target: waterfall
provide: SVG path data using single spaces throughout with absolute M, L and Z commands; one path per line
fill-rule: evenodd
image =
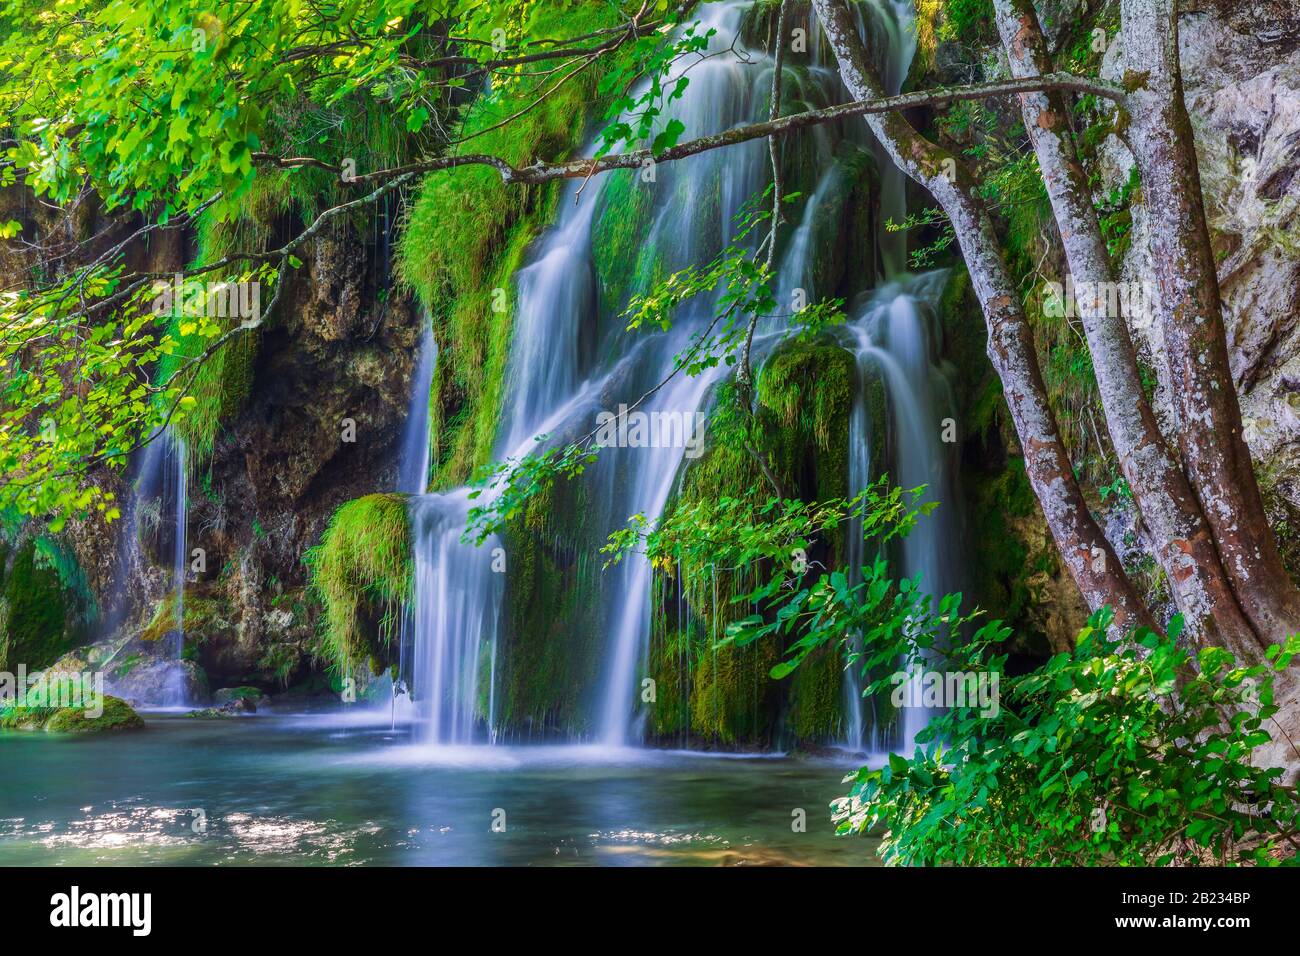
M 481 686 L 481 676 L 491 673 L 502 590 L 502 567 L 493 565 L 502 552 L 495 538 L 490 538 L 480 549 L 461 543 L 470 505 L 467 488 L 443 494 L 423 495 L 411 500 L 412 537 L 415 561 L 414 650 L 409 682 L 419 720 L 418 737 L 428 743 L 464 745 L 491 738 L 491 726 L 480 726 L 490 709 L 483 704 L 493 693 Z
M 904 488 L 928 486 L 923 500 L 941 505 L 905 539 L 892 565 L 899 576 L 921 576 L 923 588 L 935 598 L 960 588 L 956 549 L 960 504 L 955 479 L 957 445 L 943 442 L 944 420 L 952 416 L 951 390 L 938 351 L 941 339 L 934 315 L 947 273 L 906 274 L 906 233 L 886 230 L 886 222 L 901 224 L 907 216 L 906 177 L 872 137 L 881 179 L 878 288 L 843 334 L 846 346 L 856 355 L 859 385 L 851 412 L 848 472 L 851 488 L 855 493 L 880 476 L 871 474 L 872 455 L 868 381 L 877 377 L 883 382 L 888 412 L 886 469 L 893 483 Z M 885 40 L 872 46 L 887 94 L 900 93 L 916 50 L 913 0 L 876 0 L 856 7 L 860 30 Z M 862 701 L 863 677 L 855 665 L 845 673 L 845 745 L 855 751 L 881 752 L 895 746 L 909 752 L 930 715 L 917 708 L 905 708 L 893 739 L 887 738 L 875 712 L 875 701 Z M 848 558 L 851 576 L 857 577 L 863 564 L 875 556 L 866 554 L 859 527 L 851 529 Z M 864 706 L 872 708 L 870 738 Z
M 463 745 L 481 741 L 484 736 L 479 725 L 482 661 L 485 651 L 495 661 L 495 625 L 500 603 L 500 574 L 492 573 L 491 560 L 496 543 L 493 538 L 483 550 L 460 543 L 469 512 L 468 488 L 444 494 L 427 493 L 431 461 L 430 392 L 439 352 L 429 316 L 425 315 L 412 382 L 412 395 L 403 434 L 398 469 L 398 490 L 411 496 L 408 506 L 414 563 L 414 601 L 404 612 L 399 633 L 398 681 L 392 687 L 394 722 L 398 697 L 410 693 L 418 738 L 426 743 Z M 491 735 L 491 709 L 489 705 L 487 728 Z
M 515 325 L 495 457 L 514 458 L 543 450 L 535 436 L 585 434 L 599 413 L 632 403 L 659 381 L 712 316 L 712 302 L 700 302 L 685 311 L 671 331 L 627 333 L 619 316 L 597 316 L 591 232 L 606 188 L 602 182 L 565 186 L 558 220 L 539 242 L 530 262 L 516 274 Z M 469 743 L 493 738 L 496 712 L 496 640 L 501 606 L 504 553 L 495 537 L 476 548 L 460 543 L 470 504 L 467 488 L 440 494 L 418 494 L 409 503 L 416 573 L 409 674 L 425 739 L 435 743 Z M 743 203 L 761 189 L 765 179 L 765 145 L 757 142 L 660 168 L 650 184 L 657 206 L 643 243 L 666 271 L 701 263 L 728 243 Z M 609 643 L 592 724 L 596 737 L 608 744 L 628 743 L 634 735 L 633 685 L 649 639 L 651 568 L 639 557 L 624 562 L 602 583 L 599 598 L 610 611 Z M 638 511 L 656 517 L 666 505 L 686 449 L 683 442 L 666 448 L 608 448 L 583 480 L 593 489 L 593 521 L 608 534 Z M 694 63 L 684 96 L 668 110 L 695 136 L 718 131 L 754 118 L 763 107 L 771 74 L 765 56 L 747 64 L 721 55 Z M 680 373 L 638 408 L 640 412 L 675 414 L 677 422 L 696 421 L 722 368 L 694 377 Z M 736 39 L 747 3 L 735 0 L 702 9 L 702 28 L 718 30 L 712 46 L 721 51 Z M 598 339 L 596 348 L 582 342 L 584 334 Z M 690 216 L 698 219 L 690 229 L 681 228 Z
M 675 269 L 704 261 L 732 238 L 733 221 L 744 203 L 762 189 L 768 178 L 766 143 L 752 142 L 720 152 L 709 153 L 659 171 L 658 189 L 674 200 L 661 205 L 645 244 Z M 596 733 L 603 744 L 615 746 L 628 744 L 641 737 L 645 713 L 639 706 L 637 679 L 645 670 L 651 627 L 652 567 L 642 555 L 626 557 L 614 572 L 605 598 L 612 612 Z M 761 70 L 725 55 L 704 61 L 691 71 L 691 81 L 674 112 L 692 136 L 712 134 L 762 115 L 771 81 L 771 62 L 766 56 L 750 51 L 749 57 Z M 608 491 L 609 523 L 621 522 L 636 512 L 655 520 L 664 512 L 684 457 L 684 447 L 607 449 L 596 468 L 596 479 Z M 638 364 L 656 379 L 671 367 L 672 357 L 688 349 L 692 337 L 706 327 L 714 314 L 715 301 L 706 297 L 677 314 L 673 329 L 644 343 L 645 358 Z M 642 405 L 644 412 L 693 416 L 706 409 L 713 386 L 728 372 L 724 364 L 693 377 L 679 373 Z M 729 3 L 703 9 L 704 28 L 717 29 L 711 45 L 714 51 L 726 49 L 737 35 L 746 3 Z M 716 229 L 719 241 L 713 249 L 702 239 Z M 691 216 L 693 229 L 682 229 L 683 216 Z M 637 384 L 646 389 L 655 382 L 644 378 Z
M 173 538 L 173 569 L 172 584 L 175 606 L 175 627 L 169 638 L 169 658 L 174 661 L 181 661 L 184 648 L 184 592 L 188 567 L 187 534 L 188 499 L 188 456 L 185 442 L 175 430 L 169 429 L 168 434 L 172 452 L 174 470 L 173 486 L 175 509 L 175 526 Z M 167 703 L 184 704 L 183 673 L 177 669 L 173 674 L 171 693 L 174 699 Z
M 399 464 L 398 491 L 409 495 L 423 495 L 427 490 L 431 450 L 430 421 L 430 391 L 437 358 L 437 346 L 429 316 L 423 317 L 423 329 L 412 380 L 412 393 L 402 439 Z
M 517 459 L 589 434 L 601 412 L 613 415 L 629 404 L 649 419 L 676 422 L 687 436 L 729 369 L 724 362 L 693 377 L 684 373 L 662 380 L 715 316 L 716 296 L 701 296 L 679 310 L 670 329 L 628 331 L 618 312 L 624 303 L 600 302 L 599 231 L 628 210 L 613 205 L 616 173 L 591 182 L 564 185 L 557 220 L 537 242 L 527 264 L 515 274 L 514 326 L 494 458 Z M 436 745 L 494 741 L 498 716 L 498 646 L 506 555 L 495 537 L 474 548 L 460 542 L 471 502 L 466 488 L 431 495 L 403 469 L 402 490 L 409 492 L 416 592 L 403 643 L 401 673 L 410 684 L 421 738 Z M 754 141 L 657 167 L 648 181 L 633 170 L 630 188 L 650 190 L 644 224 L 636 224 L 632 292 L 645 291 L 649 278 L 706 262 L 730 242 L 743 204 L 759 194 L 770 178 L 766 142 Z M 633 554 L 605 575 L 588 598 L 604 611 L 603 657 L 585 735 L 612 747 L 638 742 L 647 716 L 639 698 L 639 678 L 648 669 L 653 571 L 646 559 Z M 607 447 L 582 477 L 587 522 L 600 541 L 636 513 L 655 521 L 670 500 L 688 453 L 688 441 L 649 442 L 644 447 Z M 688 136 L 709 135 L 765 116 L 772 77 L 770 56 L 747 50 L 743 56 L 710 56 L 691 63 L 685 94 L 664 111 L 684 124 Z M 923 419 L 921 373 L 909 362 L 922 334 L 919 321 L 878 328 L 883 299 L 877 301 L 848 333 L 864 374 L 887 374 L 891 410 Z M 777 287 L 782 300 L 799 289 L 812 301 L 815 218 L 844 175 L 832 162 L 831 136 L 820 130 L 809 134 L 814 147 L 816 185 L 781 255 Z M 418 364 L 402 461 L 421 461 L 420 475 L 428 474 L 427 381 L 435 350 L 429 337 Z M 733 0 L 700 8 L 701 32 L 713 29 L 712 52 L 736 45 L 748 2 Z M 915 428 L 894 442 L 901 457 L 921 460 L 896 466 L 895 474 L 932 473 L 940 452 L 921 443 Z M 868 483 L 870 454 L 864 408 L 854 408 L 853 491 Z M 885 21 L 896 63 L 910 62 L 911 50 L 897 11 L 911 7 L 905 2 L 882 8 L 872 21 Z M 817 89 L 799 91 L 805 101 L 831 100 L 839 78 L 815 61 L 808 74 Z M 755 342 L 756 366 L 782 334 L 784 319 L 766 319 Z M 886 178 L 893 202 L 902 203 L 902 178 Z M 891 275 L 902 268 L 902 255 L 883 257 Z M 902 85 L 905 64 L 890 72 L 891 88 Z M 908 565 L 929 568 L 932 556 L 917 555 Z M 850 124 L 859 142 L 868 143 L 864 124 Z M 857 720 L 860 692 L 850 688 Z M 900 371 L 889 378 L 886 362 Z M 945 500 L 938 482 L 931 492 Z
M 886 95 L 900 94 L 916 51 L 913 0 L 872 0 L 871 4 L 856 6 L 861 31 L 879 37 L 883 35 L 885 42 L 870 45 L 877 52 L 878 64 Z M 881 178 L 879 219 L 881 224 L 878 236 L 882 273 L 881 278 L 891 278 L 904 272 L 906 268 L 906 234 L 900 231 L 890 232 L 883 227 L 888 221 L 900 226 L 907 217 L 906 189 L 908 178 L 873 136 L 871 141 Z
M 97 630 L 97 639 L 111 638 L 125 620 L 131 607 L 128 582 L 142 574 L 145 562 L 141 547 L 141 539 L 150 502 L 159 502 L 160 510 L 169 442 L 166 431 L 155 433 L 132 457 L 130 475 L 122 522 L 126 531 L 119 534 L 114 558 L 113 593 L 105 604 L 105 611 Z
M 847 346 L 854 351 L 856 360 L 856 388 L 850 415 L 848 476 L 850 494 L 856 494 L 870 484 L 874 477 L 871 472 L 873 423 L 871 414 L 868 383 L 880 374 L 870 350 L 870 337 L 860 325 L 850 327 Z M 846 668 L 843 679 L 844 745 L 854 752 L 878 751 L 880 741 L 880 729 L 874 708 L 874 700 L 868 702 L 873 708 L 870 740 L 866 736 L 867 721 L 864 712 L 863 681 L 859 666 L 855 662 Z M 861 570 L 867 559 L 861 518 L 851 522 L 847 540 L 846 555 L 850 584 L 861 584 Z M 855 635 L 849 638 L 849 649 L 861 652 L 861 640 Z
M 412 394 L 403 436 L 398 471 L 399 491 L 411 496 L 408 505 L 414 563 L 414 601 L 404 612 L 399 634 L 398 680 L 392 688 L 394 722 L 398 696 L 410 693 L 418 740 L 433 744 L 465 745 L 491 738 L 494 696 L 496 630 L 502 591 L 499 541 L 493 536 L 480 549 L 461 543 L 470 507 L 469 488 L 442 494 L 427 493 L 431 454 L 429 402 L 438 349 L 429 319 L 426 315 L 412 381 Z M 489 678 L 486 692 L 481 685 L 481 675 Z M 480 713 L 488 719 L 484 728 Z
M 922 588 L 935 597 L 960 589 L 958 550 L 960 503 L 955 477 L 957 443 L 944 441 L 945 420 L 953 417 L 948 371 L 938 357 L 939 336 L 935 308 L 946 280 L 946 271 L 900 277 L 875 291 L 856 319 L 842 330 L 848 347 L 856 354 L 860 377 L 878 377 L 883 381 L 888 411 L 889 452 L 887 469 L 892 483 L 906 489 L 926 485 L 923 502 L 938 502 L 940 506 L 905 537 L 892 565 L 899 576 L 921 575 Z M 851 415 L 849 474 L 855 491 L 879 476 L 871 475 L 869 397 L 865 388 L 858 388 Z M 880 751 L 890 746 L 876 725 L 870 739 L 865 738 L 865 718 L 860 701 L 848 708 L 846 744 L 854 750 Z M 918 707 L 903 710 L 897 743 L 910 752 L 916 735 L 929 719 Z M 875 556 L 865 554 L 860 533 L 851 533 L 849 560 L 854 571 Z M 861 696 L 861 679 L 856 667 L 847 672 L 846 694 Z
M 778 277 L 776 301 L 783 303 L 808 304 L 818 301 L 819 291 L 816 287 L 812 259 L 814 234 L 817 217 L 827 199 L 828 195 L 840 185 L 844 175 L 840 167 L 831 167 L 820 178 L 816 188 L 806 203 L 799 223 L 790 238 L 781 259 Z
M 171 600 L 172 625 L 158 644 L 158 661 L 165 663 L 164 678 L 150 690 L 158 696 L 144 701 L 152 705 L 179 706 L 189 704 L 189 675 L 183 666 L 185 590 L 189 560 L 187 535 L 189 463 L 186 445 L 173 428 L 167 426 L 155 432 L 133 457 L 128 491 L 123 511 L 123 532 L 119 535 L 114 556 L 114 588 L 96 632 L 96 640 L 114 639 L 133 608 L 128 581 L 150 577 L 155 558 L 162 564 L 170 548 L 170 573 L 165 583 Z M 108 678 L 108 686 L 113 690 L 113 678 Z M 146 538 L 152 542 L 148 548 L 143 545 Z
M 407 495 L 418 496 L 426 493 L 431 462 L 430 393 L 437 360 L 437 345 L 429 314 L 421 316 L 422 331 L 411 382 L 411 395 L 401 440 L 398 464 L 397 491 Z M 413 608 L 406 607 L 402 609 L 398 632 L 397 679 L 382 678 L 388 684 L 391 726 L 396 729 L 399 698 L 406 697 L 409 687 L 409 659 L 414 631 Z M 406 700 L 403 705 L 404 717 L 409 716 L 406 712 Z

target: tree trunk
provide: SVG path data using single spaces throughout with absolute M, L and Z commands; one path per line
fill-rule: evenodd
M 1300 593 L 1286 572 L 1266 517 L 1250 457 L 1242 434 L 1240 410 L 1229 366 L 1217 273 L 1205 216 L 1191 124 L 1183 99 L 1178 54 L 1177 23 L 1173 0 L 1122 0 L 1121 14 L 1132 148 L 1141 173 L 1145 208 L 1149 216 L 1152 264 L 1158 289 L 1155 301 L 1174 393 L 1174 408 L 1183 459 L 1222 558 L 1222 563 L 1243 610 L 1266 645 L 1300 628 Z
M 934 195 L 953 225 L 986 319 L 989 356 L 1003 383 L 1004 394 L 1024 452 L 1026 469 L 1059 552 L 1088 604 L 1095 609 L 1107 604 L 1114 609 L 1116 627 L 1153 626 L 1149 613 L 1131 585 L 1111 547 L 1088 510 L 1076 480 L 1049 405 L 1031 333 L 1017 291 L 1006 270 L 989 217 L 977 195 L 973 180 L 957 159 L 917 133 L 900 114 L 869 116 L 871 129 L 900 168 Z M 852 96 L 862 101 L 882 96 L 882 89 L 844 0 L 812 0 L 839 65 L 839 71 Z
M 1166 573 L 1190 638 L 1200 645 L 1219 644 L 1251 660 L 1258 656 L 1259 643 L 1235 596 L 1196 495 L 1159 429 L 1142 387 L 1135 352 L 1124 317 L 1108 307 L 1106 295 L 1080 295 L 1078 302 L 1111 441 L 1151 537 L 1155 556 Z M 1114 279 L 1087 180 L 1070 137 L 1069 114 L 1061 93 L 1033 92 L 1020 94 L 1024 124 L 1036 154 L 1058 226 L 1064 252 L 1076 289 L 1084 282 L 1094 290 Z M 1052 72 L 1046 44 L 1031 0 L 995 0 L 996 17 L 1013 76 L 1026 79 Z

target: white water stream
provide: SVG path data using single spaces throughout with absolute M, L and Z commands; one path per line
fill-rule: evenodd
M 590 431 L 599 411 L 613 412 L 655 388 L 711 320 L 715 303 L 706 295 L 683 309 L 669 332 L 626 332 L 619 317 L 599 315 L 593 235 L 603 212 L 604 184 L 567 185 L 557 221 L 539 242 L 530 263 L 517 273 L 511 357 L 495 456 L 517 458 Z M 496 537 L 475 548 L 460 542 L 471 504 L 468 489 L 426 494 L 429 459 L 427 398 L 436 348 L 427 332 L 418 360 L 401 473 L 402 491 L 409 493 L 415 563 L 415 601 L 402 642 L 402 677 L 411 685 L 423 740 L 442 745 L 486 742 L 495 738 L 498 645 L 506 557 Z M 883 375 L 888 395 L 891 475 L 905 486 L 926 483 L 937 500 L 951 502 L 946 476 L 951 452 L 939 446 L 932 398 L 936 384 L 935 337 L 927 326 L 936 283 L 921 279 L 885 285 L 846 332 L 845 345 L 856 353 L 862 375 Z M 643 260 L 656 262 L 661 274 L 706 261 L 730 241 L 743 203 L 760 193 L 770 176 L 766 143 L 756 141 L 658 167 L 653 182 L 632 187 L 654 189 L 654 209 L 643 236 Z M 611 746 L 634 744 L 642 738 L 645 717 L 637 691 L 646 667 L 651 627 L 652 568 L 638 555 L 608 571 L 593 599 L 605 609 L 606 651 L 586 731 L 575 734 Z M 607 447 L 585 476 L 592 522 L 608 534 L 637 512 L 657 519 L 672 496 L 687 450 L 684 442 L 666 442 L 657 447 Z M 772 61 L 760 51 L 743 56 L 716 55 L 691 66 L 686 94 L 669 109 L 691 136 L 706 135 L 766 116 Z M 780 259 L 779 296 L 825 294 L 812 288 L 813 220 L 842 172 L 833 164 L 827 137 L 817 135 L 818 180 Z M 677 374 L 647 397 L 637 410 L 690 422 L 710 405 L 713 387 L 729 370 L 723 365 L 694 376 Z M 898 90 L 911 60 L 910 3 L 886 2 L 867 21 L 888 38 L 889 87 Z M 945 529 L 934 520 L 908 540 L 902 562 L 936 591 L 952 578 L 945 570 Z M 850 472 L 854 492 L 873 479 L 864 387 L 853 410 Z M 700 7 L 702 27 L 716 30 L 711 49 L 721 52 L 736 39 L 748 3 L 736 0 Z M 856 749 L 871 749 L 857 677 L 846 680 L 846 743 Z M 882 168 L 882 218 L 906 216 L 901 174 L 885 161 Z M 887 277 L 902 273 L 903 235 L 881 233 L 880 256 Z M 823 99 L 837 95 L 834 71 L 814 63 L 809 75 Z M 759 358 L 780 335 L 782 321 L 767 321 L 755 346 Z M 904 740 L 920 727 L 907 725 Z

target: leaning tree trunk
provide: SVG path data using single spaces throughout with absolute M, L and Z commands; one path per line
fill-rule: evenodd
M 1095 609 L 1107 604 L 1115 610 L 1116 626 L 1153 625 L 1150 615 L 1127 578 L 1110 545 L 1091 516 L 1075 478 L 1046 395 L 1032 335 L 1016 289 L 1005 267 L 991 222 L 969 173 L 953 156 L 917 133 L 901 114 L 891 113 L 867 117 L 873 132 L 901 169 L 933 194 L 952 223 L 984 313 L 989 335 L 988 354 L 1003 384 L 1005 397 L 1024 452 L 1026 470 L 1058 549 L 1087 603 Z M 813 0 L 823 29 L 836 56 L 841 77 L 856 100 L 881 98 L 883 89 L 844 0 Z
M 1121 9 L 1130 140 L 1141 174 L 1145 208 L 1149 217 L 1152 264 L 1158 288 L 1156 303 L 1174 395 L 1174 408 L 1183 457 L 1239 603 L 1266 645 L 1300 628 L 1300 593 L 1287 574 L 1266 517 L 1247 446 L 1243 438 L 1240 411 L 1229 364 L 1217 273 L 1205 216 L 1191 124 L 1183 98 L 1174 0 L 1122 0 Z
M 1168 579 L 1190 637 L 1200 645 L 1221 644 L 1249 661 L 1257 658 L 1260 648 L 1256 635 L 1238 603 L 1197 498 L 1157 424 L 1142 388 L 1135 352 L 1124 317 L 1108 308 L 1105 295 L 1080 295 L 1078 303 L 1112 444 L 1151 537 L 1154 553 Z M 1086 177 L 1072 141 L 1063 93 L 1055 92 L 1020 93 L 1025 128 L 1035 151 L 1058 226 L 1064 253 L 1077 290 L 1082 282 L 1097 290 L 1114 277 Z M 998 25 L 1014 77 L 1038 77 L 1053 70 L 1032 0 L 994 0 Z

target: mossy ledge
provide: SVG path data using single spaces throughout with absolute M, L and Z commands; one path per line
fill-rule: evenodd
M 14 671 L 20 662 L 31 671 L 46 666 L 84 639 L 89 626 L 97 616 L 97 606 L 84 572 L 73 553 L 58 539 L 46 535 L 26 536 L 22 530 L 5 529 L 0 534 L 0 670 Z
M 317 656 L 344 673 L 366 662 L 379 674 L 386 666 L 402 607 L 411 599 L 413 580 L 413 562 L 406 497 L 398 494 L 371 494 L 345 503 L 336 510 L 318 546 L 309 550 L 304 558 L 310 574 L 311 590 L 324 606 Z
M 650 717 L 650 737 L 658 742 L 741 749 L 825 744 L 839 738 L 842 727 L 842 663 L 836 653 L 826 652 L 807 662 L 794 679 L 774 682 L 768 675 L 784 651 L 773 638 L 741 648 L 718 644 L 728 624 L 753 610 L 732 600 L 755 584 L 751 576 L 682 565 L 656 577 L 654 626 L 648 672 L 655 681 L 657 700 Z M 809 500 L 838 497 L 848 493 L 849 420 L 855 394 L 860 387 L 880 400 L 873 403 L 873 448 L 884 447 L 883 391 L 878 381 L 858 383 L 855 357 L 832 340 L 789 341 L 768 358 L 757 379 L 757 413 L 769 438 L 768 456 L 790 495 Z M 771 494 L 754 460 L 742 450 L 714 443 L 686 471 L 670 509 L 735 493 L 741 487 L 757 506 Z M 845 559 L 843 533 L 836 530 L 814 544 L 808 559 L 830 566 Z
M 532 243 L 553 222 L 562 186 L 552 183 L 539 186 L 505 185 L 495 170 L 468 165 L 428 176 L 414 196 L 396 251 L 397 275 L 430 312 L 439 348 L 430 418 L 433 466 L 431 488 L 442 489 L 465 483 L 476 468 L 490 461 L 504 393 L 510 340 L 514 322 L 514 274 L 525 262 Z M 507 81 L 482 91 L 464 114 L 463 130 L 474 151 L 496 155 L 516 164 L 565 159 L 574 154 L 589 133 L 591 118 L 600 116 L 611 94 L 602 90 L 601 79 L 628 59 L 621 52 L 596 62 L 521 114 L 530 101 L 527 87 Z M 616 5 L 582 3 L 573 5 L 538 4 L 530 10 L 525 32 L 532 35 L 580 35 L 616 26 L 622 15 Z M 508 126 L 497 128 L 503 119 L 518 115 Z

